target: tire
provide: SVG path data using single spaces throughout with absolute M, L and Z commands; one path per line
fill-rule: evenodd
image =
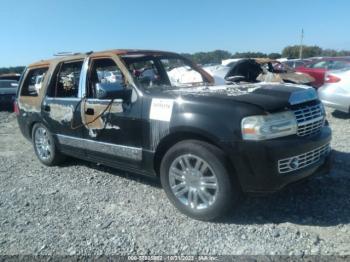
M 208 221 L 218 219 L 223 217 L 230 212 L 238 201 L 240 194 L 240 188 L 234 174 L 230 174 L 227 162 L 222 151 L 213 145 L 201 141 L 193 140 L 186 140 L 176 144 L 167 151 L 162 160 L 160 171 L 160 176 L 162 185 L 169 199 L 177 209 L 188 216 L 198 220 Z
M 61 163 L 65 158 L 57 149 L 54 138 L 48 129 L 41 123 L 38 123 L 33 126 L 32 133 L 32 141 L 35 153 L 38 158 L 44 165 L 51 166 L 57 165 Z

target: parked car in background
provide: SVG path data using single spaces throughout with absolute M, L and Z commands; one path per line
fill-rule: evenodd
M 346 113 L 350 113 L 350 67 L 338 70 L 326 72 L 325 77 L 324 83 L 318 90 L 319 97 L 322 102 L 327 106 Z
M 219 85 L 227 83 L 226 82 L 225 78 L 230 68 L 229 66 L 221 65 L 216 65 L 214 66 L 204 66 L 203 69 L 207 72 L 213 77 L 215 84 Z
M 253 59 L 236 59 L 223 65 L 207 67 L 202 68 L 207 71 L 214 79 L 216 84 L 224 84 L 228 82 L 238 82 L 236 81 L 245 82 L 272 82 L 289 83 L 309 85 L 315 80 L 310 76 L 304 73 L 296 72 L 291 68 L 279 61 L 267 58 L 257 58 Z
M 12 106 L 15 99 L 18 86 L 18 82 L 14 80 L 0 80 L 0 110 L 8 109 L 11 105 Z
M 312 60 L 308 59 L 289 59 L 291 60 L 282 61 L 280 62 L 288 66 L 289 67 L 294 69 L 298 67 L 304 67 L 308 65 L 308 64 L 312 62 Z
M 0 80 L 12 80 L 19 81 L 21 74 L 15 73 L 7 73 L 9 74 L 4 74 L 0 75 Z
M 328 58 L 324 58 L 318 59 L 305 66 L 297 67 L 295 70 L 298 72 L 300 72 L 308 74 L 316 80 L 310 84 L 314 87 L 318 88 L 324 84 L 325 74 L 328 70 L 336 70 L 345 68 L 350 66 L 350 58 L 348 57 L 326 57 Z

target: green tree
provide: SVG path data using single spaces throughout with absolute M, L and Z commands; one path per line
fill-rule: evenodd
M 322 56 L 328 56 L 333 57 L 338 56 L 338 52 L 336 50 L 330 49 L 323 49 L 321 55 Z
M 218 63 L 222 63 L 220 62 L 224 59 L 230 58 L 231 57 L 231 53 L 227 51 L 223 50 L 213 50 L 215 51 L 205 52 L 199 52 L 192 54 L 181 54 L 188 58 L 194 61 L 199 64 Z
M 18 66 L 14 67 L 6 67 L 0 68 L 0 75 L 4 74 L 17 73 L 21 74 L 23 71 L 25 67 L 23 66 Z
M 276 59 L 281 58 L 281 54 L 279 53 L 270 53 L 269 55 L 268 53 L 268 58 L 272 59 Z
M 323 55 L 322 54 L 322 48 L 319 47 L 315 45 L 316 46 L 309 46 L 303 45 L 303 58 L 315 57 Z M 282 51 L 282 57 L 286 57 L 292 59 L 294 59 L 299 58 L 300 46 L 301 45 L 295 45 L 293 46 L 289 46 L 285 47 Z
M 260 52 L 235 52 L 237 53 L 233 54 L 231 58 L 263 58 L 267 57 L 267 54 Z

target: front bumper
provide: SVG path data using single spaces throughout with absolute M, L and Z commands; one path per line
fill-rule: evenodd
M 322 170 L 324 172 L 329 165 L 330 157 L 329 151 L 322 150 L 331 142 L 331 130 L 328 126 L 324 126 L 318 134 L 308 137 L 301 137 L 293 136 L 282 138 L 263 141 L 243 141 L 235 143 L 232 147 L 232 151 L 230 155 L 231 162 L 235 169 L 242 189 L 245 192 L 265 193 L 278 191 L 287 185 L 307 177 Z M 299 155 L 299 163 L 305 163 L 305 155 L 312 160 L 303 166 L 299 165 L 294 166 L 286 172 L 280 172 L 287 169 L 281 169 L 281 161 L 288 159 L 293 159 Z

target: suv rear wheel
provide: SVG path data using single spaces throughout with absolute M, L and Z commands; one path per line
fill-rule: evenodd
M 32 130 L 32 139 L 35 152 L 39 160 L 44 164 L 48 166 L 52 166 L 61 163 L 64 158 L 64 156 L 58 151 L 56 146 L 52 135 L 49 131 L 43 124 L 39 123 L 35 124 Z
M 201 220 L 213 220 L 223 216 L 231 210 L 239 197 L 239 186 L 233 183 L 234 179 L 230 179 L 229 173 L 223 153 L 220 149 L 210 144 L 200 141 L 192 140 L 188 140 L 178 143 L 168 150 L 162 161 L 160 172 L 162 185 L 170 201 L 183 213 L 193 218 Z

